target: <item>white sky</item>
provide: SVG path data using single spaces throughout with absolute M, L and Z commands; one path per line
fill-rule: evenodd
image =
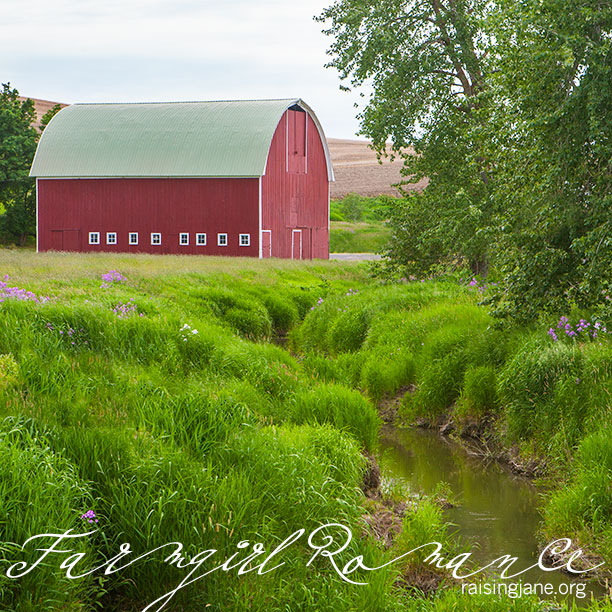
M 303 0 L 296 2 L 285 0 L 116 0 L 0 0 L 0 82 L 10 82 L 22 95 L 67 103 L 277 98 L 301 97 L 312 107 L 321 121 L 328 137 L 354 138 L 358 127 L 354 102 L 359 100 L 357 93 L 340 92 L 337 71 L 322 67 L 330 58 L 324 53 L 331 41 L 321 33 L 322 25 L 311 18 L 332 4 L 332 0 Z

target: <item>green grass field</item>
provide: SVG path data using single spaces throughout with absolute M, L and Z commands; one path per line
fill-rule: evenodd
M 377 221 L 361 222 L 348 222 L 332 221 L 330 224 L 330 252 L 361 252 L 376 253 L 382 251 L 390 238 L 390 229 L 382 222 Z
M 182 542 L 187 558 L 209 549 L 218 550 L 216 566 L 236 552 L 239 541 L 260 542 L 268 552 L 300 528 L 309 533 L 327 522 L 349 526 L 355 538 L 342 555 L 343 564 L 360 554 L 368 566 L 379 566 L 437 534 L 450 552 L 454 546 L 437 508 L 425 500 L 405 515 L 403 533 L 389 550 L 362 534 L 363 516 L 371 505 L 361 492 L 366 452 L 375 452 L 380 421 L 373 402 L 411 383 L 418 389 L 406 402 L 404 418 L 419 414 L 432 418 L 448 410 L 472 414 L 494 412 L 513 440 L 527 441 L 556 457 L 581 446 L 568 472 L 568 499 L 551 496 L 546 525 L 552 525 L 561 505 L 577 530 L 605 531 L 609 521 L 601 486 L 591 498 L 593 464 L 607 476 L 609 438 L 596 433 L 607 413 L 595 400 L 586 406 L 580 428 L 574 414 L 564 416 L 562 398 L 584 398 L 567 384 L 568 377 L 581 377 L 607 390 L 609 343 L 553 347 L 539 330 L 497 330 L 473 293 L 455 283 L 433 282 L 383 285 L 369 279 L 364 264 L 191 257 L 43 254 L 14 250 L 0 252 L 0 279 L 8 274 L 7 286 L 31 290 L 30 300 L 6 299 L 0 304 L 0 608 L 16 612 L 105 610 L 121 612 L 140 610 L 181 583 L 188 571 L 162 563 L 164 555 L 149 557 L 116 573 L 69 581 L 58 569 L 59 557 L 14 581 L 5 575 L 9 561 L 34 561 L 36 552 L 20 546 L 34 534 L 98 528 L 94 534 L 70 546 L 88 568 L 105 563 L 127 541 L 140 555 L 170 542 Z M 313 556 L 304 538 L 273 560 L 285 563 L 271 573 L 215 572 L 177 592 L 166 609 L 181 611 L 212 610 L 319 611 L 540 610 L 535 600 L 481 600 L 444 587 L 429 600 L 414 594 L 403 579 L 411 561 L 376 572 L 350 574 L 370 584 L 358 586 L 342 581 L 325 555 Z M 270 341 L 289 332 L 290 352 Z M 91 509 L 100 523 L 91 525 L 80 516 Z M 540 431 L 523 418 L 523 410 L 531 410 Z M 518 373 L 512 370 L 521 358 L 529 365 Z M 121 274 L 103 282 L 102 276 L 112 270 Z M 543 360 L 529 360 L 536 347 Z

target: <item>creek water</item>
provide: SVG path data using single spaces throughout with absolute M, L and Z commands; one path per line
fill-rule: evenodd
M 537 534 L 542 519 L 538 509 L 541 493 L 528 479 L 513 474 L 498 463 L 467 453 L 465 449 L 435 432 L 421 429 L 398 429 L 389 427 L 382 430 L 380 463 L 385 478 L 404 482 L 412 493 L 434 495 L 441 482 L 448 483 L 448 487 L 457 501 L 457 505 L 445 511 L 446 519 L 452 524 L 451 531 L 456 533 L 472 554 L 472 559 L 477 567 L 483 567 L 504 554 L 519 558 L 512 568 L 511 574 L 537 563 L 540 552 Z M 521 582 L 533 584 L 551 584 L 554 593 L 543 599 L 572 600 L 579 606 L 587 605 L 592 596 L 597 598 L 604 594 L 604 588 L 594 581 L 584 583 L 558 571 L 548 572 L 536 568 L 520 576 Z M 577 589 L 585 594 L 576 596 Z M 504 582 L 517 582 L 517 578 Z

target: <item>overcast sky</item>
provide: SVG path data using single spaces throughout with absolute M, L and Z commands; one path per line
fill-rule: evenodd
M 322 24 L 312 21 L 333 0 L 302 0 L 298 2 L 283 0 L 94 0 L 0 0 L 0 81 L 11 83 L 22 95 L 67 103 L 277 98 L 302 97 L 316 112 L 328 137 L 354 138 L 358 127 L 354 102 L 359 99 L 356 93 L 340 92 L 337 71 L 324 68 L 329 39 L 321 33 Z

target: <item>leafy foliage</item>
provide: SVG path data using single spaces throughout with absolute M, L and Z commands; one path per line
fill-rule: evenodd
M 339 0 L 317 19 L 332 22 L 325 32 L 335 38 L 328 52 L 334 57 L 328 65 L 339 70 L 341 78 L 350 81 L 351 86 L 371 85 L 372 91 L 369 102 L 360 115 L 363 134 L 371 138 L 382 155 L 386 149 L 386 142 L 390 137 L 395 153 L 404 156 L 406 174 L 412 182 L 428 176 L 429 185 L 423 194 L 414 194 L 394 207 L 392 218 L 394 237 L 389 253 L 391 261 L 410 271 L 423 270 L 442 260 L 452 259 L 457 254 L 469 261 L 476 272 L 486 268 L 487 253 L 486 236 L 474 231 L 476 227 L 491 217 L 490 174 L 479 129 L 484 118 L 485 92 L 486 40 L 482 23 L 490 9 L 490 2 L 465 0 L 460 2 L 437 0 L 422 2 L 387 0 L 380 2 L 364 2 L 357 0 Z
M 29 171 L 36 149 L 39 133 L 33 126 L 36 119 L 36 113 L 31 99 L 19 100 L 19 92 L 8 84 L 3 84 L 0 96 L 0 209 L 5 210 L 0 217 L 0 234 L 3 238 L 16 241 L 23 246 L 26 242 L 28 237 L 36 233 L 36 187 L 34 179 L 29 178 Z M 58 103 L 41 118 L 41 133 L 61 107 Z
M 0 233 L 18 239 L 23 244 L 28 236 L 35 228 L 35 204 L 34 181 L 28 178 L 29 168 L 36 149 L 37 133 L 32 124 L 36 117 L 33 102 L 29 99 L 24 101 L 20 100 L 16 89 L 11 89 L 10 84 L 3 84 L 0 94 L 0 202 L 4 209 L 4 213 L 0 218 Z
M 29 99 L 24 101 L 20 100 L 16 89 L 11 89 L 10 84 L 3 84 L 0 94 L 0 141 L 2 145 L 2 155 L 0 155 L 0 188 L 4 189 L 9 184 L 20 180 L 27 175 L 30 162 L 34 154 L 36 146 L 36 132 L 32 125 L 36 117 L 33 102 Z
M 360 114 L 362 133 L 371 138 L 382 155 L 390 138 L 395 152 L 405 158 L 405 173 L 414 181 L 429 176 L 430 182 L 422 194 L 412 194 L 394 205 L 390 223 L 394 234 L 386 256 L 390 268 L 406 275 L 428 273 L 441 264 L 453 267 L 468 263 L 474 272 L 486 273 L 492 264 L 506 281 L 495 301 L 498 313 L 524 319 L 534 318 L 540 310 L 558 310 L 570 303 L 596 308 L 610 292 L 609 270 L 612 263 L 611 219 L 612 178 L 612 6 L 593 0 L 520 0 L 386 0 L 380 1 L 338 0 L 317 19 L 329 24 L 325 32 L 332 37 L 330 64 L 351 87 L 371 86 L 370 98 Z
M 612 82 L 611 78 L 612 54 L 612 7 L 608 4 L 574 0 L 561 4 L 550 0 L 546 2 L 503 3 L 503 17 L 493 22 L 497 38 L 496 57 L 500 68 L 493 83 L 493 97 L 506 103 L 496 105 L 490 125 L 489 142 L 498 149 L 496 198 L 503 204 L 504 214 L 500 217 L 499 266 L 507 279 L 508 295 L 500 304 L 501 310 L 515 315 L 532 316 L 537 308 L 560 309 L 561 305 L 573 300 L 582 306 L 596 306 L 608 289 L 608 272 L 612 263 L 612 243 L 608 240 L 612 197 Z

